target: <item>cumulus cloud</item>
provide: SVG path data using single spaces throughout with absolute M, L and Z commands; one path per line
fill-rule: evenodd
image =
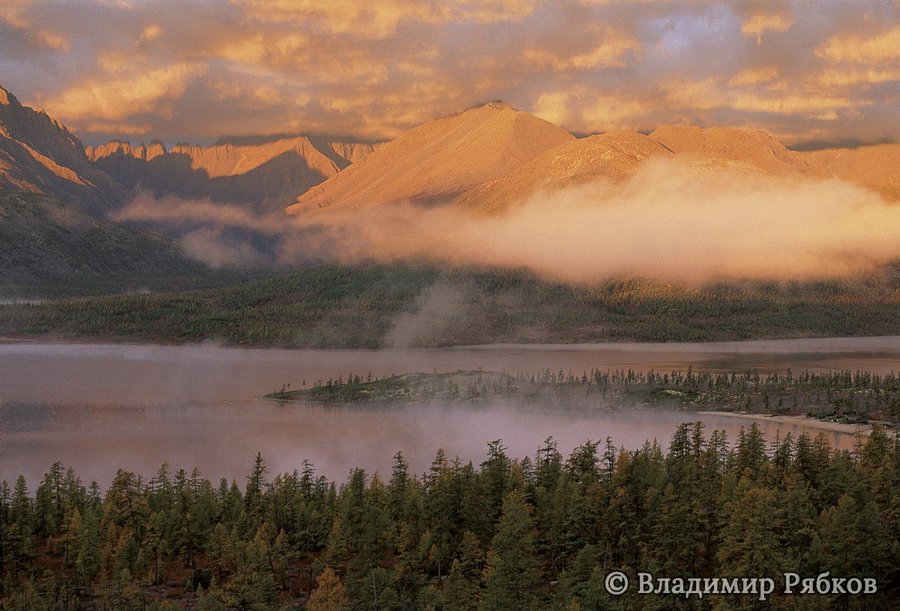
M 829 39 L 827 43 L 816 52 L 817 55 L 840 61 L 862 62 L 860 63 L 873 62 L 896 61 L 900 58 L 900 25 L 886 32 L 869 37 L 851 36 L 840 36 Z
M 586 134 L 620 127 L 647 129 L 666 123 L 688 122 L 765 129 L 788 141 L 900 138 L 896 119 L 900 5 L 888 0 L 822 4 L 808 11 L 789 1 L 697 2 L 458 0 L 442 2 L 343 0 L 339 2 L 245 0 L 217 3 L 188 0 L 175 6 L 164 0 L 117 2 L 86 0 L 77 9 L 52 0 L 11 0 L 0 7 L 0 79 L 26 103 L 47 109 L 92 143 L 119 135 L 115 128 L 124 125 L 148 138 L 208 142 L 225 133 L 245 134 L 293 131 L 347 135 L 374 140 L 390 138 L 419 123 L 499 97 L 521 109 L 556 117 L 569 129 Z
M 75 121 L 87 119 L 96 122 L 121 121 L 133 116 L 148 113 L 170 114 L 169 101 L 184 94 L 189 80 L 203 73 L 206 69 L 200 64 L 180 63 L 153 70 L 107 80 L 96 79 L 70 88 L 61 93 L 59 97 L 50 99 L 45 103 L 51 113 L 66 116 Z M 122 62 L 107 63 L 107 70 L 117 73 L 125 72 Z
M 425 209 L 405 203 L 362 210 L 336 210 L 286 218 L 275 215 L 256 217 L 230 207 L 198 202 L 139 200 L 119 218 L 159 221 L 169 215 L 174 222 L 190 222 L 188 251 L 212 263 L 223 264 L 223 253 L 236 252 L 245 260 L 262 255 L 222 241 L 224 227 L 245 227 L 265 235 L 272 246 L 272 260 L 283 265 L 322 258 L 351 262 L 362 260 L 429 260 L 440 263 L 470 264 L 529 269 L 552 279 L 589 283 L 616 276 L 632 275 L 684 282 L 702 282 L 724 279 L 786 279 L 840 277 L 863 272 L 900 258 L 900 206 L 887 204 L 873 192 L 836 180 L 765 176 L 745 168 L 717 168 L 715 172 L 697 162 L 650 160 L 625 183 L 596 182 L 555 191 L 540 192 L 513 206 L 504 215 L 485 217 L 452 207 Z M 397 332 L 398 342 L 415 326 L 411 323 Z M 198 221 L 216 229 L 197 234 Z

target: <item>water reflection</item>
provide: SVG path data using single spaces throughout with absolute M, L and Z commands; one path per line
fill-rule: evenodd
M 402 372 L 483 368 L 512 371 L 607 369 L 709 369 L 721 371 L 756 369 L 762 371 L 855 369 L 885 372 L 900 369 L 900 338 L 864 338 L 843 340 L 805 340 L 787 343 L 676 345 L 630 345 L 524 348 L 520 346 L 441 350 L 369 351 L 268 351 L 205 347 L 105 346 L 31 344 L 0 344 L 0 478 L 10 480 L 24 473 L 32 490 L 49 465 L 58 460 L 73 468 L 85 480 L 107 484 L 120 466 L 150 476 L 164 460 L 176 468 L 198 466 L 206 477 L 243 479 L 259 450 L 273 473 L 296 469 L 307 458 L 327 477 L 342 480 L 351 468 L 362 465 L 388 472 L 394 452 L 403 451 L 416 471 L 426 470 L 438 447 L 465 460 L 482 461 L 487 441 L 502 438 L 512 456 L 530 455 L 551 434 L 565 454 L 584 441 L 611 438 L 618 447 L 634 448 L 653 438 L 665 444 L 679 423 L 703 419 L 708 429 L 725 429 L 734 440 L 743 420 L 671 410 L 566 410 L 547 405 L 496 404 L 486 408 L 461 405 L 394 406 L 376 410 L 365 407 L 280 406 L 254 398 L 289 381 L 296 384 L 354 373 L 380 375 Z M 810 432 L 804 426 L 763 421 L 765 435 Z M 826 432 L 833 444 L 848 448 L 854 444 L 853 435 Z

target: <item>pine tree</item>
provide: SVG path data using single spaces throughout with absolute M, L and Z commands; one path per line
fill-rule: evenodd
M 331 567 L 326 567 L 316 580 L 316 588 L 313 592 L 307 605 L 308 611 L 345 611 L 350 608 L 350 603 L 343 585 L 340 579 Z
M 773 578 L 781 574 L 783 569 L 781 549 L 777 534 L 781 527 L 777 517 L 778 503 L 773 492 L 766 488 L 750 488 L 735 501 L 728 502 L 724 512 L 724 524 L 722 528 L 718 557 L 720 564 L 719 572 L 722 577 L 737 577 L 756 576 Z M 756 608 L 761 606 L 757 596 L 746 596 L 739 600 L 728 600 L 728 606 L 735 608 Z M 742 485 L 749 486 L 749 480 L 743 480 Z
M 486 586 L 484 608 L 490 610 L 523 609 L 533 608 L 537 600 L 536 592 L 540 575 L 533 542 L 533 524 L 528 504 L 520 491 L 514 490 L 504 497 L 501 516 L 488 558 L 485 573 Z
M 463 536 L 459 557 L 453 560 L 444 590 L 444 608 L 450 611 L 470 611 L 477 609 L 481 596 L 481 572 L 482 556 L 477 537 L 471 531 L 466 531 Z

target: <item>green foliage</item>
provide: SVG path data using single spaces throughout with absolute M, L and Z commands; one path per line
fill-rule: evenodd
M 84 213 L 74 204 L 67 204 L 46 196 L 0 189 L 0 299 L 49 297 L 157 290 L 181 290 L 189 287 L 216 286 L 237 280 L 246 274 L 232 271 L 216 271 L 188 257 L 170 242 L 147 231 L 93 218 Z
M 580 375 L 547 370 L 534 374 L 511 374 L 486 371 L 464 371 L 402 374 L 363 381 L 353 374 L 307 388 L 291 390 L 286 387 L 263 396 L 279 402 L 292 401 L 341 404 L 354 403 L 380 404 L 430 401 L 471 403 L 513 397 L 522 402 L 561 404 L 588 407 L 633 404 L 644 406 L 658 404 L 722 411 L 738 411 L 771 414 L 771 397 L 781 403 L 790 400 L 792 408 L 780 410 L 779 414 L 809 415 L 839 423 L 862 424 L 871 419 L 900 420 L 900 377 L 897 373 L 877 374 L 866 372 L 779 373 L 761 376 L 755 371 L 723 373 L 683 371 L 660 372 L 584 370 Z M 740 437 L 737 458 L 740 468 L 758 472 L 764 453 L 764 441 L 759 434 Z M 580 457 L 596 470 L 596 448 Z M 687 444 L 687 431 L 682 431 L 678 448 Z M 500 508 L 498 498 L 493 509 Z
M 900 532 L 895 526 L 900 488 L 900 440 L 877 430 L 852 453 L 831 449 L 824 436 L 779 439 L 767 447 L 755 426 L 743 432 L 732 447 L 719 431 L 706 436 L 698 423 L 678 428 L 666 453 L 654 442 L 629 452 L 588 440 L 564 459 L 549 438 L 531 460 L 510 458 L 499 440 L 491 442 L 481 466 L 450 461 L 439 451 L 429 471 L 413 476 L 400 454 L 388 483 L 357 468 L 339 488 L 314 474 L 311 467 L 270 477 L 260 456 L 252 463 L 245 490 L 224 480 L 215 488 L 196 471 L 171 474 L 166 464 L 148 481 L 121 469 L 104 495 L 91 491 L 60 464 L 53 465 L 32 497 L 24 478 L 0 487 L 0 609 L 83 608 L 385 609 L 684 608 L 696 603 L 681 596 L 637 595 L 633 589 L 619 598 L 605 592 L 604 577 L 617 569 L 636 579 L 638 570 L 664 577 L 779 577 L 786 570 L 811 578 L 826 570 L 836 578 L 865 577 L 877 579 L 879 593 L 865 596 L 775 597 L 772 603 L 777 608 L 893 608 L 900 600 L 896 571 Z M 753 597 L 711 595 L 703 600 L 714 608 L 756 608 L 761 603 Z
M 376 348 L 390 346 L 394 326 L 417 316 L 428 288 L 437 285 L 463 297 L 440 321 L 424 320 L 411 333 L 412 344 L 427 346 L 515 342 L 674 341 L 717 341 L 782 337 L 893 335 L 900 329 L 900 267 L 894 266 L 857 280 L 772 284 L 751 282 L 695 287 L 666 285 L 644 280 L 614 280 L 591 286 L 569 285 L 543 280 L 526 271 L 472 268 L 440 268 L 406 263 L 338 265 L 322 263 L 294 271 L 213 289 L 72 299 L 0 307 L 0 334 L 7 336 L 39 336 L 120 339 L 165 342 L 193 342 L 212 339 L 230 344 L 259 346 Z M 204 285 L 222 283 L 221 275 Z
M 519 609 L 534 608 L 536 600 L 540 574 L 534 547 L 533 526 L 530 509 L 521 491 L 513 490 L 503 500 L 502 514 L 488 555 L 485 576 L 486 589 L 484 599 L 484 608 L 490 610 Z

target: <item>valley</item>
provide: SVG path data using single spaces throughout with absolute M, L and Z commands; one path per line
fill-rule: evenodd
M 624 609 L 900 610 L 900 3 L 581 0 L 409 2 L 10 0 L 0 2 L 0 610 L 486 611 Z
M 630 224 L 628 206 L 646 209 L 643 200 L 667 190 L 643 185 L 645 170 L 676 159 L 686 194 L 713 174 L 751 177 L 747 187 L 765 193 L 782 188 L 772 181 L 845 180 L 873 190 L 846 192 L 877 216 L 885 243 L 890 244 L 898 145 L 794 152 L 763 132 L 664 125 L 647 135 L 625 130 L 577 138 L 555 125 L 497 101 L 423 124 L 386 143 L 376 145 L 314 136 L 227 137 L 209 146 L 113 143 L 86 147 L 61 124 L 25 106 L 5 90 L 0 115 L 6 160 L 0 170 L 4 182 L 0 296 L 5 302 L 45 300 L 38 304 L 0 304 L 0 336 L 178 343 L 210 340 L 245 346 L 332 347 L 441 346 L 503 342 L 696 341 L 896 334 L 900 328 L 900 279 L 896 259 L 869 260 L 880 242 L 802 244 L 765 270 L 780 237 L 765 238 L 772 246 L 752 246 L 752 234 L 730 242 L 751 244 L 735 260 L 703 272 L 705 253 L 676 240 L 670 248 L 685 249 L 683 265 L 661 271 L 640 262 L 615 274 L 616 249 L 633 248 L 617 236 L 631 232 L 638 244 L 659 230 Z M 606 205 L 610 222 L 628 224 L 602 232 L 608 242 L 566 250 L 590 234 L 567 237 L 579 223 L 604 222 Z M 534 256 L 491 242 L 508 239 L 505 222 L 518 232 L 535 232 Z M 565 205 L 565 197 L 615 197 L 618 189 L 626 200 Z M 820 256 L 792 272 L 792 257 L 821 250 Z M 539 262 L 546 247 L 573 261 Z M 831 257 L 836 271 L 804 276 Z M 819 183 L 809 183 L 808 193 L 788 191 L 784 197 L 815 197 Z M 482 246 L 463 236 L 484 230 Z M 554 231 L 544 245 L 543 226 Z M 526 216 L 515 216 L 528 199 Z M 665 241 L 649 250 L 663 252 Z M 842 240 L 836 232 L 823 240 Z

